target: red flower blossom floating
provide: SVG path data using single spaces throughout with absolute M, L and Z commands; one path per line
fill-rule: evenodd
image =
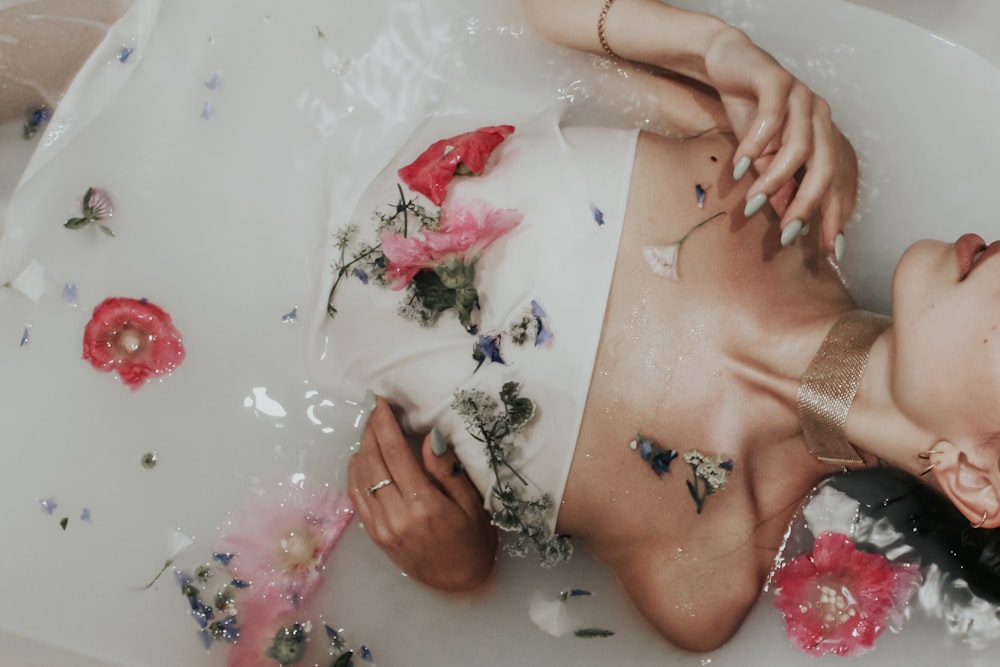
M 168 374 L 183 362 L 185 352 L 179 332 L 173 325 L 169 314 L 157 306 L 144 300 L 115 297 L 105 300 L 94 309 L 92 317 L 84 329 L 83 356 L 96 369 L 103 372 L 117 371 L 120 381 L 134 391 L 138 390 L 149 377 Z
M 869 652 L 885 627 L 890 617 L 906 603 L 921 577 L 914 567 L 889 563 L 882 555 L 857 550 L 853 541 L 845 535 L 828 531 L 821 534 L 816 540 L 811 554 L 800 555 L 779 570 L 774 577 L 776 596 L 775 604 L 785 617 L 787 633 L 795 646 L 812 655 L 832 654 L 853 657 Z
M 455 174 L 480 174 L 484 170 L 486 162 L 493 150 L 516 130 L 512 125 L 486 127 L 435 142 L 412 163 L 399 169 L 398 175 L 411 190 L 424 194 L 437 206 L 441 206 L 445 198 L 448 184 Z

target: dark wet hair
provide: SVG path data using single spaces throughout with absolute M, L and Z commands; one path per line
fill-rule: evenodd
M 838 473 L 830 479 L 831 485 L 860 502 L 862 512 L 873 519 L 886 518 L 903 537 L 904 541 L 918 552 L 924 565 L 936 564 L 944 573 L 966 582 L 973 593 L 991 603 L 1000 604 L 1000 529 L 975 528 L 943 495 L 907 474 L 887 468 Z

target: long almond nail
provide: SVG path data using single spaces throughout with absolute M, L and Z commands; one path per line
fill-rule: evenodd
M 733 179 L 738 181 L 749 171 L 751 164 L 751 159 L 747 156 L 743 156 L 736 163 L 733 170 Z
M 843 257 L 845 244 L 845 239 L 843 234 L 839 233 L 835 238 L 834 249 L 834 256 L 837 262 L 841 261 Z
M 747 203 L 744 210 L 744 217 L 748 218 L 760 211 L 766 203 L 768 198 L 765 193 L 759 193 L 750 198 L 750 199 Z
M 430 436 L 432 452 L 437 456 L 443 456 L 447 451 L 447 443 L 443 435 L 436 426 L 432 428 Z
M 803 226 L 801 221 L 796 218 L 789 222 L 781 232 L 780 241 L 782 247 L 786 247 L 793 243 L 799 235 Z

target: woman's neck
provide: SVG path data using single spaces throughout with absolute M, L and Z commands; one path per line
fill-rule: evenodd
M 861 450 L 867 461 L 872 458 L 917 475 L 927 464 L 916 455 L 921 451 L 932 449 L 934 444 L 933 435 L 918 426 L 901 411 L 895 401 L 891 389 L 892 366 L 894 353 L 895 331 L 891 325 L 875 342 L 870 350 L 869 360 L 856 396 L 847 418 L 846 435 L 849 441 Z

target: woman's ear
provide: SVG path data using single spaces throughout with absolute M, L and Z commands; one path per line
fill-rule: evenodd
M 998 466 L 997 449 L 992 447 L 976 447 L 968 448 L 942 440 L 934 448 L 930 460 L 935 480 L 957 509 L 976 527 L 994 528 L 1000 526 L 1000 470 Z

